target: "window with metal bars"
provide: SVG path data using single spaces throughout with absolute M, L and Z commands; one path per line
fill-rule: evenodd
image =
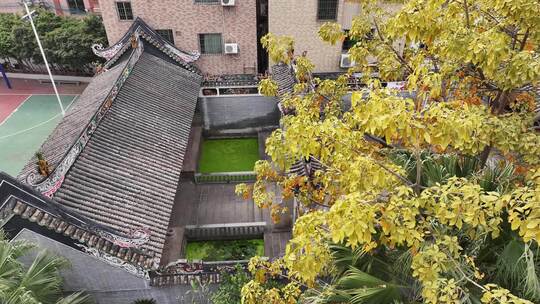
M 222 37 L 220 33 L 212 33 L 208 34 L 199 34 L 199 38 L 200 48 L 201 54 L 220 54 L 223 52 L 223 48 Z
M 317 19 L 320 20 L 335 20 L 337 19 L 337 15 L 338 5 L 339 4 L 338 0 L 318 0 L 318 4 Z
M 82 0 L 68 0 L 68 6 L 71 14 L 80 14 L 85 13 L 85 8 L 84 1 Z
M 131 2 L 127 2 L 123 1 L 124 2 L 116 2 L 117 9 L 120 20 L 133 20 L 133 14 L 131 4 Z
M 160 36 L 174 45 L 174 40 L 173 31 L 170 29 L 157 29 L 156 31 Z

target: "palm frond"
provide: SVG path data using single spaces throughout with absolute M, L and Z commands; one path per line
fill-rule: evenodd
M 337 282 L 337 288 L 347 292 L 351 297 L 349 301 L 350 303 L 359 304 L 384 303 L 391 303 L 395 301 L 402 301 L 402 292 L 400 290 L 407 287 L 385 281 L 358 269 L 353 267 L 351 267 L 341 279 Z
M 92 302 L 89 296 L 84 294 L 83 292 L 79 292 L 67 296 L 62 298 L 55 303 L 58 304 L 87 304 L 92 303 Z
M 537 272 L 534 255 L 528 244 L 525 244 L 523 255 L 520 258 L 524 260 L 526 267 L 526 271 L 522 279 L 523 293 L 529 298 L 535 300 L 540 300 L 540 279 Z
M 15 242 L 11 243 L 6 240 L 2 240 L 0 243 L 0 293 L 5 292 L 15 286 L 20 278 L 20 274 L 23 268 L 23 265 L 17 259 L 25 253 L 27 252 L 30 247 L 27 243 L 19 242 Z
M 41 302 L 34 298 L 33 293 L 30 291 L 25 289 L 25 288 L 20 287 L 13 290 L 9 293 L 2 295 L 0 298 L 2 304 L 20 304 L 22 303 L 27 304 L 41 304 Z
M 20 285 L 33 293 L 35 298 L 44 303 L 54 303 L 59 298 L 61 291 L 61 286 L 62 280 L 59 274 L 59 270 L 68 266 L 67 260 L 52 255 L 42 250 L 36 257 L 33 262 L 24 274 L 21 279 Z
M 496 191 L 500 193 L 504 193 L 508 191 L 512 185 L 512 181 L 515 179 L 514 175 L 515 169 L 512 164 L 507 162 L 503 162 L 493 167 L 486 167 L 480 176 L 478 182 L 481 187 L 486 191 Z
M 540 300 L 540 279 L 537 270 L 534 253 L 527 244 L 517 240 L 510 240 L 497 258 L 496 266 L 495 277 L 498 282 L 515 293 L 524 297 L 534 300 Z

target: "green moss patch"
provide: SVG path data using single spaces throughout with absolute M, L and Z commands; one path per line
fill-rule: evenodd
M 264 256 L 264 241 L 261 239 L 253 239 L 251 240 L 236 240 L 228 241 L 230 240 L 207 241 L 188 241 L 185 254 L 186 258 L 190 261 L 196 260 L 213 261 L 247 260 L 256 255 L 260 256 Z
M 198 172 L 203 173 L 232 172 L 245 171 L 253 171 L 254 164 L 259 159 L 258 144 L 257 138 L 242 138 L 238 139 L 204 139 L 202 145 L 202 150 L 199 165 Z

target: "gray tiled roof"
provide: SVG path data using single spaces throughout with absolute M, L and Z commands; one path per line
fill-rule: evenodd
M 52 168 L 55 168 L 62 159 L 70 147 L 80 135 L 106 97 L 125 66 L 125 61 L 110 69 L 107 73 L 100 74 L 93 78 L 91 82 L 82 94 L 75 100 L 70 108 L 66 111 L 66 115 L 63 119 L 57 126 L 40 148 L 39 151 L 43 153 L 44 158 L 48 161 Z M 19 179 L 24 181 L 30 173 L 38 174 L 37 169 L 37 160 L 34 155 L 19 174 Z
M 155 251 L 160 256 L 163 245 L 190 131 L 199 89 L 200 76 L 171 63 L 144 52 L 118 94 L 111 108 L 66 176 L 64 182 L 55 195 L 55 200 L 62 204 L 99 223 L 126 233 L 131 229 L 145 227 L 150 230 L 150 241 L 142 247 Z

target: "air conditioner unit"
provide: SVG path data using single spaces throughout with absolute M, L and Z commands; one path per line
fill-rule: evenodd
M 225 43 L 224 46 L 224 50 L 225 54 L 238 54 L 239 50 L 238 48 L 238 44 L 236 43 Z
M 235 4 L 235 0 L 221 0 L 221 5 L 224 6 L 234 6 Z
M 351 54 L 341 54 L 340 63 L 340 67 L 343 68 L 349 68 L 355 65 L 355 62 L 351 60 L 350 55 Z

